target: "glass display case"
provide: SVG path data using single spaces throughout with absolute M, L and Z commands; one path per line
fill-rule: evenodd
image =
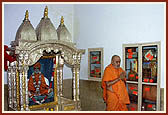
M 91 80 L 101 81 L 102 77 L 103 69 L 103 48 L 89 48 L 88 51 L 88 79 Z
M 125 62 L 126 60 L 125 65 L 126 63 L 126 68 L 125 68 L 127 75 L 126 73 L 127 77 L 126 75 L 127 80 L 132 81 L 133 81 L 137 82 L 138 80 L 138 47 L 127 47 L 125 48 L 126 52 L 126 57 L 124 58 L 126 58 Z
M 123 62 L 124 68 L 127 74 L 126 75 L 126 85 L 130 99 L 130 103 L 131 102 L 128 106 L 128 110 L 131 111 L 159 111 L 160 109 L 160 42 L 154 42 L 156 43 L 151 43 L 131 44 L 123 44 Z

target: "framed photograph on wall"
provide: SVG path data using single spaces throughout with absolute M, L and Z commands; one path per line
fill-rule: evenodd
M 100 81 L 102 80 L 103 68 L 103 48 L 88 48 L 88 79 L 91 80 Z

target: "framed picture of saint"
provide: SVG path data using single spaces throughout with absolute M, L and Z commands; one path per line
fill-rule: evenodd
M 47 103 L 54 102 L 54 78 L 55 66 L 54 68 L 55 58 L 53 57 L 51 58 L 41 57 L 35 64 L 29 67 L 28 74 L 28 88 L 29 102 L 29 106 L 40 105 Z

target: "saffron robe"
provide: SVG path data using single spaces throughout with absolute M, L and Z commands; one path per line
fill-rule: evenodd
M 48 93 L 48 86 L 45 81 L 44 75 L 42 73 L 41 76 L 41 83 L 40 87 L 39 91 L 40 89 L 40 94 L 43 95 L 49 94 Z M 32 97 L 36 92 L 36 88 L 34 86 L 33 81 L 34 83 L 32 76 L 30 76 L 28 83 L 28 92 L 29 90 L 32 94 Z M 35 78 L 36 84 L 38 84 L 40 74 L 34 74 Z
M 108 65 L 104 71 L 104 74 L 102 80 L 103 96 L 103 98 L 106 103 L 106 110 L 109 111 L 126 111 L 128 110 L 126 104 L 130 104 L 130 102 L 128 94 L 124 81 L 120 80 L 116 82 L 116 83 L 112 85 L 113 92 L 112 92 L 109 90 L 107 90 L 107 87 L 105 82 L 110 81 L 112 81 L 120 77 L 120 75 L 124 70 L 121 68 L 116 69 L 111 63 L 110 65 Z

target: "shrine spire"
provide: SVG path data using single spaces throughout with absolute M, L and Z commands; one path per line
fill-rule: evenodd
M 28 20 L 29 18 L 29 14 L 28 10 L 26 10 L 25 17 L 24 21 L 25 20 Z
M 61 25 L 64 25 L 64 19 L 62 15 L 61 18 Z
M 44 18 L 48 18 L 48 7 L 46 5 L 44 12 Z

